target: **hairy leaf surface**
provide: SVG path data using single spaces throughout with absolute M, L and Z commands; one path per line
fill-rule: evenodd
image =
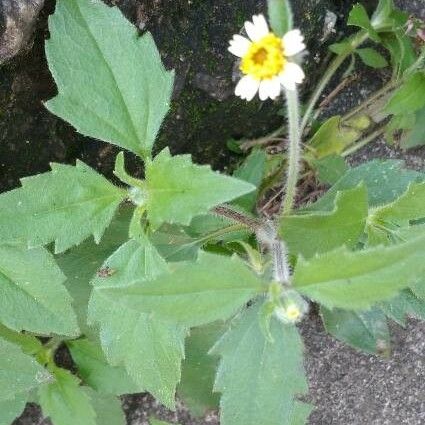
M 15 419 L 21 415 L 26 405 L 27 401 L 27 397 L 24 395 L 20 395 L 15 398 L 10 400 L 0 401 L 0 425 L 10 425 Z

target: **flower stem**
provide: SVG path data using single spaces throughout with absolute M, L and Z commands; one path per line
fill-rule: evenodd
M 281 209 L 284 215 L 290 214 L 293 208 L 298 180 L 298 176 L 300 168 L 300 156 L 301 152 L 300 145 L 300 138 L 301 134 L 300 129 L 299 102 L 297 90 L 286 90 L 287 109 L 288 113 L 289 135 L 288 169 L 287 174 L 286 190 Z

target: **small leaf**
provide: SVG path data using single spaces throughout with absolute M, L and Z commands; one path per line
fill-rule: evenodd
M 15 419 L 21 415 L 27 403 L 27 399 L 26 395 L 20 395 L 15 398 L 10 400 L 0 401 L 0 425 L 10 425 Z
M 420 109 L 420 110 L 416 112 L 415 116 L 414 123 L 409 133 L 406 138 L 401 141 L 400 144 L 403 149 L 408 149 L 416 147 L 425 145 L 425 107 Z
M 174 74 L 165 70 L 150 32 L 139 38 L 136 28 L 126 20 L 117 7 L 111 8 L 102 3 L 84 0 L 61 0 L 57 5 L 55 14 L 49 18 L 50 39 L 46 44 L 46 52 L 50 69 L 58 86 L 59 95 L 48 102 L 47 106 L 50 111 L 69 122 L 82 134 L 109 142 L 129 150 L 143 157 L 149 157 L 152 147 L 161 124 L 169 108 L 173 84 Z
M 51 375 L 32 357 L 23 353 L 19 347 L 0 338 L 0 402 L 8 400 L 9 401 L 15 400 L 17 404 L 23 398 L 31 391 L 37 388 L 42 384 L 51 380 Z
M 397 91 L 393 94 L 385 108 L 385 111 L 390 114 L 405 114 L 407 111 L 411 113 L 415 112 L 421 109 L 425 106 L 425 72 L 421 71 L 409 77 Z
M 360 48 L 362 49 L 357 49 L 356 52 L 360 57 L 363 62 L 368 66 L 378 69 L 387 67 L 388 63 L 384 56 L 382 56 L 379 52 L 372 48 Z
M 338 43 L 335 43 L 329 46 L 329 50 L 334 53 L 338 55 L 345 54 L 346 52 L 350 52 L 352 49 L 351 41 L 352 40 L 348 39 L 342 41 Z
M 293 15 L 290 2 L 289 0 L 268 0 L 268 12 L 270 23 L 272 29 L 275 34 L 281 37 L 293 28 Z
M 425 174 L 413 170 L 405 169 L 403 161 L 391 160 L 374 160 L 353 168 L 349 169 L 345 175 L 323 196 L 317 201 L 303 210 L 330 211 L 334 208 L 334 201 L 339 191 L 356 188 L 363 181 L 367 189 L 369 206 L 374 207 L 391 202 L 405 192 L 409 184 L 414 181 L 423 181 L 425 178 Z
M 295 271 L 293 284 L 300 292 L 330 309 L 335 307 L 350 310 L 366 310 L 378 302 L 387 300 L 397 295 L 399 291 L 416 282 L 425 271 L 425 263 L 423 259 L 425 248 L 425 237 L 421 236 L 406 243 L 351 252 L 344 248 L 339 249 L 313 258 L 308 261 L 302 259 L 298 261 Z
M 266 166 L 266 154 L 264 150 L 258 149 L 252 151 L 248 157 L 244 161 L 239 168 L 237 168 L 233 174 L 234 177 L 247 182 L 255 186 L 257 190 L 234 200 L 232 203 L 241 207 L 248 211 L 252 211 L 255 206 L 257 199 L 259 187 L 265 174 Z
M 378 31 L 382 30 L 387 28 L 387 29 L 392 27 L 394 23 L 394 19 L 391 19 L 391 15 L 394 10 L 394 5 L 393 0 L 379 0 L 379 3 L 372 17 L 371 22 L 374 29 Z
M 300 415 L 300 407 L 295 400 L 296 395 L 305 393 L 308 389 L 303 369 L 303 346 L 299 335 L 295 326 L 284 325 L 273 318 L 271 323 L 270 330 L 274 343 L 266 338 L 261 329 L 259 319 L 259 312 L 262 302 L 257 304 L 247 309 L 236 319 L 227 332 L 212 349 L 212 353 L 221 355 L 221 359 L 215 383 L 215 389 L 221 392 L 221 401 L 220 424 L 225 425 L 256 425 L 260 424 L 275 425 L 285 425 L 296 424 L 295 418 Z
M 118 297 L 109 297 L 105 294 L 127 288 L 137 280 L 140 287 L 147 285 L 159 275 L 167 272 L 167 266 L 155 249 L 147 240 L 130 240 L 113 253 L 106 261 L 103 267 L 114 271 L 112 275 L 105 277 L 97 276 L 93 281 L 94 287 L 89 306 L 89 323 L 99 323 L 101 344 L 109 363 L 114 366 L 124 365 L 127 372 L 138 385 L 139 391 L 146 390 L 150 392 L 164 404 L 173 409 L 175 389 L 180 380 L 181 370 L 180 364 L 184 354 L 184 341 L 187 331 L 186 327 L 162 321 L 160 317 L 130 308 Z
M 95 390 L 104 394 L 121 395 L 139 392 L 141 388 L 132 380 L 123 367 L 109 365 L 101 348 L 100 345 L 86 339 L 79 339 L 81 340 L 68 341 L 67 345 L 70 350 L 72 357 L 78 368 L 78 374 L 83 379 L 86 384 L 91 386 Z
M 341 192 L 340 191 L 335 199 L 335 206 L 333 211 L 329 212 L 313 212 L 309 214 L 304 214 L 288 216 L 282 216 L 280 223 L 279 232 L 283 240 L 287 243 L 290 253 L 299 254 L 306 258 L 310 257 L 317 253 L 322 253 L 344 245 L 354 247 L 358 242 L 360 236 L 364 229 L 366 218 L 368 213 L 367 202 L 367 194 L 365 186 L 361 185 L 354 189 Z
M 227 202 L 255 190 L 255 186 L 237 179 L 211 171 L 210 166 L 200 166 L 192 163 L 189 155 L 181 155 L 172 157 L 168 149 L 164 149 L 153 161 L 147 163 L 146 172 L 146 178 L 148 194 L 147 207 L 149 220 L 153 227 L 157 228 L 164 222 L 188 225 L 194 216 L 207 213 L 211 208 L 221 203 Z
M 317 170 L 319 182 L 325 184 L 334 184 L 347 172 L 348 168 L 343 157 L 333 154 L 320 159 L 314 161 L 313 164 L 314 168 Z
M 55 252 L 60 253 L 88 238 L 92 233 L 98 243 L 121 201 L 125 198 L 126 193 L 110 183 L 103 177 L 82 162 L 78 161 L 76 166 L 57 164 L 52 164 L 52 171 L 42 174 L 22 179 L 22 187 L 0 195 L 0 237 L 4 243 L 19 240 L 28 243 L 30 247 L 45 245 L 55 241 Z
M 89 398 L 92 406 L 96 414 L 96 425 L 126 425 L 126 422 L 123 410 L 122 409 L 120 400 L 116 397 L 110 395 L 100 394 L 86 387 L 84 391 Z M 84 423 L 79 425 L 85 425 Z
M 357 349 L 372 354 L 389 355 L 390 349 L 390 335 L 386 317 L 384 313 L 378 308 L 374 308 L 370 310 L 356 312 L 338 309 L 330 310 L 322 306 L 321 309 L 321 314 L 326 330 L 337 339 Z
M 225 328 L 225 324 L 217 322 L 206 326 L 192 329 L 190 335 L 186 340 L 186 355 L 182 367 L 182 377 L 181 382 L 178 388 L 178 394 L 188 407 L 191 413 L 197 416 L 202 416 L 209 410 L 217 409 L 219 404 L 219 396 L 213 392 L 214 379 L 218 363 L 218 359 L 214 356 L 208 354 L 208 351 L 222 334 Z
M 19 245 L 0 245 L 0 321 L 9 328 L 18 331 L 25 330 L 44 335 L 49 335 L 53 333 L 70 336 L 79 336 L 79 331 L 75 314 L 71 305 L 71 298 L 63 285 L 65 277 L 48 251 L 43 248 L 28 249 Z
M 350 25 L 359 27 L 365 29 L 368 33 L 369 37 L 373 40 L 379 43 L 380 41 L 379 35 L 377 33 L 374 28 L 373 28 L 365 7 L 359 3 L 354 6 L 349 15 L 347 24 Z
M 78 378 L 73 375 L 68 371 L 56 367 L 54 370 L 55 382 L 45 385 L 40 388 L 38 393 L 43 415 L 50 418 L 54 425 L 73 425 L 77 424 L 86 425 L 98 425 L 95 420 L 96 414 L 92 405 L 89 397 L 80 385 Z
M 180 263 L 174 264 L 171 273 L 165 273 L 152 280 L 135 282 L 121 288 L 104 287 L 101 291 L 107 299 L 114 300 L 124 306 L 142 313 L 149 314 L 152 319 L 165 320 L 191 327 L 198 326 L 219 320 L 226 320 L 248 301 L 263 290 L 263 284 L 260 278 L 250 271 L 246 265 L 236 256 L 231 258 L 223 256 L 201 252 L 196 263 Z

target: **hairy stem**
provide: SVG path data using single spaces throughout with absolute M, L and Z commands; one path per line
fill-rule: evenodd
M 300 157 L 301 151 L 300 144 L 301 142 L 300 137 L 301 135 L 299 121 L 299 107 L 298 92 L 295 90 L 286 90 L 287 109 L 288 113 L 289 135 L 288 169 L 287 173 L 286 190 L 282 205 L 281 212 L 285 215 L 290 214 L 293 208 L 298 180 L 298 176 L 300 167 Z
M 248 228 L 256 232 L 261 229 L 262 225 L 261 221 L 257 219 L 248 216 L 226 205 L 219 205 L 212 210 L 212 212 L 218 215 L 232 220 L 243 225 Z
M 274 279 L 278 282 L 285 286 L 290 286 L 290 267 L 289 267 L 287 251 L 285 243 L 283 241 L 276 239 L 271 248 L 272 253 L 273 257 L 274 271 Z

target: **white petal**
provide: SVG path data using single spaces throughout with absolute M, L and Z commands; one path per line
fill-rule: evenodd
M 253 22 L 247 21 L 245 23 L 245 29 L 249 37 L 253 41 L 257 41 L 264 37 L 269 33 L 269 29 L 266 21 L 263 15 L 257 15 L 253 17 Z
M 231 53 L 235 55 L 235 56 L 242 57 L 245 55 L 249 48 L 251 44 L 250 40 L 240 35 L 234 35 L 232 40 L 230 42 L 230 46 L 228 49 Z
M 305 74 L 300 66 L 291 62 L 285 64 L 284 69 L 279 77 L 281 83 L 286 89 L 291 90 L 295 90 L 297 84 L 301 84 L 305 78 Z
M 267 98 L 274 99 L 279 96 L 280 92 L 280 86 L 281 88 L 280 80 L 278 77 L 274 77 L 276 78 L 261 81 L 259 89 L 259 94 L 260 100 L 266 100 Z
M 250 76 L 244 76 L 237 85 L 235 89 L 235 94 L 243 99 L 250 101 L 254 98 L 259 88 L 260 82 L 256 80 Z
M 296 29 L 290 31 L 283 36 L 282 41 L 283 39 L 284 49 L 285 55 L 290 57 L 299 53 L 306 49 L 304 42 L 304 38 L 302 35 L 300 30 Z

